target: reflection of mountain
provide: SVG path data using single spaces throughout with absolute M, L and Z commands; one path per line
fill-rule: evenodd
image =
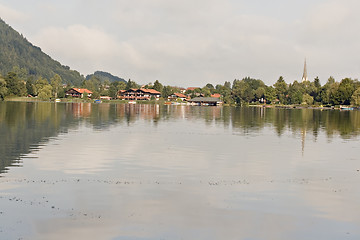
M 7 167 L 17 165 L 23 155 L 37 149 L 40 144 L 52 137 L 56 137 L 60 133 L 65 133 L 70 129 L 75 129 L 83 122 L 97 130 L 103 130 L 115 125 L 122 124 L 130 126 L 137 121 L 151 122 L 158 124 L 165 121 L 190 120 L 202 121 L 206 124 L 214 124 L 229 127 L 237 134 L 247 134 L 268 127 L 273 128 L 280 137 L 287 130 L 302 136 L 304 142 L 306 134 L 311 134 L 316 137 L 320 131 L 325 132 L 329 138 L 336 133 L 345 139 L 359 134 L 360 126 L 360 112 L 356 111 L 347 112 L 333 111 L 324 111 L 308 109 L 274 109 L 252 108 L 212 107 L 144 105 L 138 104 L 134 105 L 124 104 L 58 103 L 30 103 L 2 102 L 0 106 L 0 173 L 4 172 Z

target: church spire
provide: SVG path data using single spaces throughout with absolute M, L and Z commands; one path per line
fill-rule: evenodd
M 305 58 L 304 67 L 304 72 L 303 73 L 302 82 L 308 81 L 307 71 L 306 60 Z

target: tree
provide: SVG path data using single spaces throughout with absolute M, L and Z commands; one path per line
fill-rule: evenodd
M 354 83 L 354 81 L 353 80 L 349 78 L 344 78 L 340 83 L 337 91 L 335 95 L 336 101 L 340 104 L 349 105 L 351 101 L 351 98 L 355 90 Z
M 37 95 L 37 91 L 35 86 L 35 82 L 33 78 L 34 77 L 30 77 L 26 82 L 26 86 L 27 94 L 32 96 L 36 96 Z
M 288 90 L 288 103 L 293 104 L 301 104 L 303 101 L 303 96 L 306 92 L 304 83 L 300 83 L 296 81 L 294 81 L 293 84 L 290 84 Z M 306 83 L 309 83 L 307 80 Z
M 356 106 L 360 106 L 360 88 L 357 88 L 356 92 L 355 90 L 351 98 L 352 99 L 351 103 Z
M 216 89 L 213 87 L 215 86 L 210 83 L 209 83 L 205 85 L 207 86 L 204 86 L 211 90 Z
M 16 73 L 12 72 L 9 72 L 5 78 L 6 84 L 7 90 L 8 88 L 8 94 L 10 95 L 21 96 L 25 96 L 26 94 L 26 89 L 25 82 L 19 79 Z
M 129 79 L 126 85 L 126 88 L 124 89 L 128 90 L 134 88 L 138 88 L 138 85 L 133 81 L 130 80 L 132 79 Z
M 281 75 L 274 85 L 275 90 L 277 98 L 278 98 L 281 103 L 286 104 L 286 98 L 288 87 L 288 86 L 285 81 L 283 77 Z
M 205 86 L 205 88 L 204 86 L 201 90 L 201 93 L 206 97 L 210 97 L 211 96 L 211 92 L 209 88 Z
M 167 98 L 169 96 L 174 93 L 174 91 L 172 87 L 170 86 L 164 86 L 161 95 L 163 98 Z
M 265 98 L 267 103 L 274 103 L 274 102 L 276 99 L 276 93 L 275 89 L 271 86 L 267 87 L 266 86 Z
M 44 87 L 48 86 L 49 84 L 47 80 L 40 76 L 35 82 L 36 94 L 37 95 L 39 95 L 41 91 Z
M 44 85 L 39 91 L 38 97 L 43 100 L 47 100 L 51 98 L 52 94 L 52 89 L 51 85 L 47 84 L 48 85 Z
M 255 96 L 255 91 L 252 89 L 250 84 L 244 79 L 240 81 L 235 79 L 233 83 L 232 93 L 234 98 L 235 102 L 240 105 L 244 103 L 247 103 L 252 102 Z
M 8 89 L 6 87 L 6 83 L 5 79 L 0 76 L 0 100 L 4 100 L 8 93 Z
M 100 79 L 94 75 L 88 80 L 84 80 L 82 84 L 82 87 L 87 89 L 93 92 L 96 91 L 100 92 L 101 90 L 102 85 Z
M 255 97 L 258 101 L 259 100 L 265 97 L 265 92 L 266 92 L 264 87 L 260 87 L 256 89 L 255 92 Z
M 157 80 L 154 82 L 153 89 L 159 92 L 162 92 L 163 88 L 163 85 Z
M 58 98 L 58 94 L 59 94 L 61 87 L 62 89 L 61 83 L 62 85 L 62 80 L 60 76 L 61 75 L 55 74 L 51 80 L 50 79 L 53 93 L 52 95 L 56 98 Z
M 313 97 L 306 93 L 307 94 L 305 94 L 302 96 L 303 102 L 304 103 L 308 105 L 312 105 L 314 101 Z
M 334 91 L 337 90 L 337 84 L 334 78 L 330 76 L 326 84 L 321 88 L 319 92 L 319 96 L 318 98 L 322 104 L 331 104 L 331 99 L 330 99 L 333 94 L 334 96 Z

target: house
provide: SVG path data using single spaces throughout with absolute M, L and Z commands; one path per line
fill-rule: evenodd
M 204 106 L 214 106 L 221 105 L 222 103 L 219 98 L 207 97 L 196 97 L 187 101 L 193 105 Z
M 175 93 L 173 94 L 169 96 L 168 95 L 168 100 L 171 101 L 176 101 L 177 99 L 181 99 L 182 101 L 186 101 L 188 97 L 185 95 L 181 93 Z
M 136 89 L 122 90 L 118 91 L 118 98 L 124 100 L 151 100 L 151 98 L 152 98 L 158 101 L 161 96 L 161 93 L 153 89 L 149 89 L 141 88 L 140 89 Z
M 87 89 L 76 88 L 72 88 L 70 89 L 65 92 L 65 96 L 67 97 L 82 98 L 83 98 L 85 92 L 86 93 L 87 93 L 89 98 L 90 96 L 91 98 L 91 96 L 93 92 L 91 92 L 91 91 Z

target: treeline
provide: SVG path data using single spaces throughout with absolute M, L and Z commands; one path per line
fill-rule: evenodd
M 265 103 L 270 104 L 297 105 L 323 105 L 327 106 L 342 105 L 349 105 L 360 106 L 360 83 L 357 79 L 345 78 L 338 82 L 331 76 L 322 87 L 318 76 L 312 81 L 307 81 L 301 82 L 295 81 L 289 84 L 281 76 L 273 85 L 267 86 L 262 80 L 246 77 L 241 80 L 236 79 L 232 82 L 226 81 L 222 84 L 215 85 L 208 83 L 203 87 L 193 88 L 186 90 L 185 94 L 190 97 L 201 96 L 207 97 L 217 93 L 221 95 L 221 100 L 227 104 L 241 105 Z M 96 99 L 102 96 L 109 96 L 116 99 L 119 90 L 127 90 L 133 88 L 145 88 L 154 89 L 160 92 L 163 100 L 174 93 L 180 93 L 183 89 L 172 86 L 165 86 L 157 80 L 153 83 L 149 83 L 145 85 L 141 85 L 129 79 L 127 82 L 121 81 L 117 81 L 111 82 L 107 79 L 103 80 L 94 75 L 88 80 L 84 79 L 81 84 L 73 86 L 68 84 L 57 74 L 53 75 L 50 79 L 29 75 L 26 69 L 15 67 L 3 77 L 0 74 L 0 100 L 8 96 L 36 96 L 42 99 L 59 98 L 65 97 L 65 91 L 73 87 L 85 88 L 93 92 L 92 97 Z
M 84 79 L 79 85 L 71 85 L 64 81 L 59 74 L 54 74 L 50 79 L 40 76 L 36 77 L 29 74 L 25 68 L 14 67 L 13 69 L 4 76 L 0 75 L 0 100 L 3 100 L 7 97 L 37 97 L 43 100 L 48 100 L 52 98 L 64 98 L 66 91 L 73 87 L 86 88 L 93 92 L 92 98 L 97 99 L 101 96 L 111 96 L 116 99 L 117 93 L 120 89 L 138 88 L 139 86 L 134 82 L 129 79 L 129 83 L 122 81 L 117 81 L 111 82 L 107 79 L 104 80 L 94 75 L 90 79 L 86 80 Z
M 294 81 L 293 83 L 287 84 L 281 75 L 278 80 L 271 86 L 267 86 L 262 80 L 255 79 L 248 77 L 241 79 L 243 80 L 236 79 L 232 82 L 226 81 L 222 84 L 215 85 L 208 83 L 203 87 L 187 89 L 185 94 L 191 97 L 200 96 L 208 97 L 214 94 L 220 94 L 224 103 L 229 104 L 242 105 L 262 103 L 271 104 L 296 105 L 324 105 L 328 106 L 341 105 L 351 105 L 360 106 L 360 81 L 349 78 L 345 78 L 338 82 L 331 76 L 322 87 L 318 76 L 312 81 L 306 81 L 302 82 Z M 162 93 L 162 97 L 166 98 L 170 95 L 176 92 L 180 92 L 180 88 L 168 86 L 163 86 L 157 79 L 153 84 L 149 83 L 143 87 L 148 88 L 152 88 Z M 133 84 L 136 88 L 137 84 L 129 81 L 127 85 L 122 85 L 123 89 L 130 88 L 129 84 Z

